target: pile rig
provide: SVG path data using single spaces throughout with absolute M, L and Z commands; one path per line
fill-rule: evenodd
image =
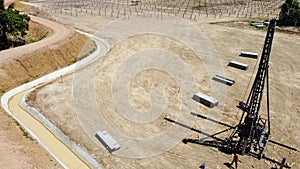
M 242 155 L 252 153 L 253 150 L 257 152 L 252 154 L 257 154 L 258 158 L 262 158 L 264 154 L 265 149 L 269 140 L 270 132 L 270 124 L 269 101 L 269 79 L 268 75 L 269 61 L 272 44 L 276 23 L 276 19 L 272 19 L 269 24 L 267 33 L 257 73 L 246 103 L 240 102 L 238 106 L 243 112 L 239 124 L 235 128 L 231 135 L 226 139 L 227 144 Z M 260 110 L 264 87 L 266 87 L 267 107 L 267 117 L 263 118 L 259 115 Z

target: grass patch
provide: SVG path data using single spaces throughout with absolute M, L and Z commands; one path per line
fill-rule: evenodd
M 34 140 L 30 135 L 19 123 L 20 122 L 18 122 L 15 120 L 14 120 L 18 128 L 22 131 L 23 135 L 24 136 L 28 139 L 32 141 Z
M 30 39 L 28 43 L 33 43 L 41 40 L 47 37 L 48 35 L 48 30 L 47 32 L 38 38 L 36 39 L 32 38 L 34 39 Z
M 74 59 L 73 62 L 74 63 L 75 63 L 85 58 L 91 54 L 96 50 L 96 43 L 94 41 L 90 40 L 90 42 L 87 42 L 85 46 L 84 48 L 83 46 L 83 51 L 81 51 L 81 53 L 78 58 Z M 85 49 L 89 49 L 88 51 Z
M 6 92 L 4 89 L 0 89 L 0 93 L 3 94 Z
M 23 82 L 23 84 L 30 82 L 28 79 L 25 79 Z

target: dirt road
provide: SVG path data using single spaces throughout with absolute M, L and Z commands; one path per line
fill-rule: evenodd
M 29 131 L 32 136 L 37 139 L 38 142 L 65 168 L 90 168 L 84 161 L 88 161 L 95 168 L 101 168 L 101 166 L 95 163 L 91 157 L 90 157 L 80 149 L 80 147 L 73 145 L 73 143 L 67 141 L 67 146 L 64 145 L 66 140 L 66 136 L 50 126 L 40 123 L 35 116 L 31 116 L 26 110 L 30 111 L 32 109 L 27 109 L 27 106 L 23 104 L 26 108 L 22 109 L 19 105 L 21 101 L 24 96 L 30 89 L 34 88 L 39 85 L 47 82 L 57 78 L 62 75 L 68 73 L 76 68 L 80 65 L 84 65 L 94 61 L 92 60 L 98 56 L 103 56 L 108 49 L 104 43 L 99 37 L 89 36 L 94 40 L 97 45 L 97 49 L 88 57 L 81 60 L 77 63 L 56 71 L 33 81 L 29 83 L 22 85 L 6 93 L 1 99 L 3 108 L 19 122 L 28 131 Z M 79 157 L 70 150 L 71 149 L 81 154 Z M 81 158 L 87 159 L 82 161 Z M 57 134 L 60 139 L 57 139 Z M 83 34 L 90 36 L 84 33 Z
M 3 109 L 1 108 L 0 116 L 1 120 L 0 127 L 0 146 L 2 150 L 0 152 L 0 168 L 13 168 L 17 169 L 26 168 L 62 168 L 54 158 L 53 158 L 34 140 L 32 141 L 24 136 L 27 132 L 18 129 L 22 127 L 15 123 L 13 119 L 5 113 Z M 58 47 L 63 43 L 67 41 L 72 38 L 76 34 L 73 30 L 58 23 L 45 19 L 34 16 L 30 16 L 32 21 L 37 23 L 43 25 L 51 30 L 47 37 L 40 41 L 28 45 L 6 50 L 0 52 L 0 66 L 13 63 L 19 59 L 24 58 L 33 53 L 45 49 L 54 48 Z M 1 82 L 5 81 L 6 77 L 11 76 L 18 83 L 18 78 L 15 74 L 11 75 L 4 72 L 1 72 L 3 76 L 1 76 Z M 5 1 L 5 5 L 14 1 Z M 12 85 L 17 85 L 10 82 L 6 82 Z M 18 106 L 12 106 L 15 108 Z M 2 92 L 6 90 L 1 90 Z
M 63 166 L 67 168 L 74 168 L 83 169 L 90 168 L 81 160 L 69 149 L 61 142 L 44 126 L 33 117 L 20 107 L 19 104 L 21 100 L 27 92 L 27 91 L 20 93 L 12 98 L 9 102 L 9 107 L 14 116 L 21 120 L 35 135 L 39 137 L 39 139 L 43 142 L 43 146 L 47 147 L 52 153 L 52 154 L 56 156 L 58 160 L 62 162 Z
M 0 54 L 0 60 L 3 61 L 11 59 L 15 59 L 28 55 L 46 48 L 53 48 L 58 46 L 59 44 L 72 37 L 75 33 L 72 29 L 66 27 L 56 22 L 46 19 L 30 15 L 32 21 L 40 24 L 45 26 L 51 30 L 51 33 L 45 38 L 40 41 L 23 46 L 1 51 Z

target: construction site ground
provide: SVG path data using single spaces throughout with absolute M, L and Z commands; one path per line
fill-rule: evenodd
M 185 45 L 168 37 L 157 34 L 135 35 L 117 42 L 113 39 L 107 39 L 113 46 L 109 54 L 97 62 L 77 71 L 73 74 L 63 77 L 63 84 L 58 80 L 40 88 L 31 94 L 30 103 L 39 109 L 68 136 L 96 158 L 104 168 L 198 168 L 199 164 L 205 162 L 208 168 L 225 168 L 224 163 L 231 163 L 232 156 L 223 153 L 214 148 L 193 144 L 184 144 L 180 142 L 166 151 L 159 153 L 148 150 L 156 155 L 143 158 L 130 158 L 131 153 L 123 149 L 111 154 L 92 136 L 94 129 L 87 133 L 86 127 L 94 126 L 103 129 L 102 124 L 82 124 L 82 120 L 75 111 L 74 102 L 74 82 L 80 86 L 90 86 L 89 76 L 95 80 L 94 92 L 99 113 L 112 128 L 106 130 L 115 130 L 133 138 L 145 138 L 164 133 L 177 125 L 163 119 L 176 120 L 182 112 L 178 111 L 181 107 L 183 98 L 187 100 L 183 110 L 187 110 L 204 116 L 213 117 L 209 109 L 195 102 L 191 98 L 194 93 L 200 91 L 207 94 L 212 94 L 211 87 L 215 82 L 211 81 L 210 73 L 205 66 L 210 66 L 200 59 Z M 209 17 L 203 17 L 189 23 L 205 36 L 200 39 L 202 43 L 209 43 L 213 45 L 209 52 L 218 57 L 225 76 L 236 81 L 232 87 L 225 87 L 226 98 L 221 102 L 224 107 L 223 112 L 217 119 L 222 122 L 232 126 L 238 123 L 241 113 L 236 107 L 239 101 L 245 100 L 245 92 L 251 80 L 257 62 L 253 59 L 237 57 L 241 51 L 249 51 L 261 53 L 266 32 L 267 31 L 251 27 L 247 20 L 235 18 L 218 19 Z M 299 102 L 300 86 L 299 61 L 298 57 L 300 53 L 299 47 L 300 39 L 299 35 L 276 32 L 274 39 L 270 63 L 270 72 L 271 139 L 299 149 L 300 145 L 299 124 Z M 10 59 L 1 60 L 1 93 L 21 84 L 74 62 L 87 38 L 80 35 L 67 36 L 61 40 L 70 39 L 65 43 L 51 44 L 52 50 L 46 54 L 37 54 L 16 59 L 17 55 Z M 126 53 L 135 58 L 140 57 L 146 60 L 149 53 L 133 53 L 141 48 L 150 49 L 150 54 L 166 55 L 167 59 L 162 59 L 158 69 L 145 70 L 133 75 L 131 84 L 128 89 L 128 99 L 133 108 L 142 114 L 151 108 L 150 98 L 156 103 L 161 101 L 160 91 L 163 91 L 165 107 L 153 107 L 159 110 L 164 108 L 162 113 L 151 118 L 158 118 L 146 125 L 132 122 L 120 116 L 118 107 L 114 105 L 114 100 L 111 86 L 115 80 L 113 73 L 119 73 L 123 62 L 132 64 L 132 60 L 128 59 Z M 22 131 L 18 129 L 15 122 L 1 110 L 1 117 L 5 123 L 0 123 L 1 140 L 0 144 L 5 150 L 0 152 L 0 167 L 9 168 L 59 168 L 58 164 L 35 142 L 22 136 Z M 106 17 L 83 14 L 76 17 L 62 14 L 50 14 L 52 19 L 74 28 L 93 33 L 98 31 L 103 26 L 112 22 L 115 18 Z M 292 151 L 270 143 L 266 152 L 267 157 L 280 161 L 282 157 L 287 157 L 288 165 L 299 169 L 299 152 Z M 206 131 L 206 126 L 213 125 L 210 135 L 228 128 L 197 117 L 191 117 L 195 121 L 189 126 L 196 130 L 184 130 L 188 134 L 184 137 L 194 139 L 205 137 L 197 131 Z M 186 84 L 192 79 L 182 76 L 179 83 L 175 77 L 162 70 L 168 59 L 173 60 L 175 66 L 180 62 L 190 69 L 190 75 L 196 86 Z M 258 160 L 249 156 L 240 156 L 241 162 L 238 168 L 270 168 L 276 165 L 266 160 Z M 249 68 L 246 72 L 226 66 L 230 60 L 236 60 L 249 64 Z M 36 58 L 57 55 L 54 53 L 63 53 L 58 56 L 70 56 L 65 53 L 71 53 L 71 58 L 60 57 L 49 60 Z M 89 101 L 90 95 L 81 94 L 80 101 Z M 231 132 L 227 132 L 217 136 L 224 139 Z M 189 89 L 182 89 L 179 84 L 185 84 Z M 159 145 L 154 145 L 158 150 L 165 147 Z M 50 46 L 41 45 L 40 49 L 46 49 Z M 86 74 L 90 70 L 97 70 L 92 74 Z M 27 47 L 29 53 L 36 52 Z M 173 55 L 165 51 L 172 49 Z M 87 120 L 93 121 L 92 117 L 87 116 Z M 144 46 L 142 42 L 151 42 Z M 106 33 L 100 31 L 99 36 Z M 24 64 L 26 69 L 19 67 Z M 116 87 L 122 87 L 119 82 Z M 148 63 L 155 64 L 149 59 Z M 73 51 L 74 45 L 77 50 Z M 82 80 L 78 78 L 82 75 Z M 176 127 L 180 130 L 181 126 Z
M 262 52 L 266 30 L 249 26 L 248 20 L 234 18 L 218 19 L 204 17 L 195 21 L 188 22 L 204 36 L 199 38 L 199 50 L 207 52 L 218 57 L 225 76 L 236 81 L 233 86 L 225 88 L 226 98 L 221 104 L 225 108 L 216 110 L 222 110 L 222 114 L 218 116 L 211 115 L 210 109 L 191 100 L 193 94 L 199 91 L 208 94 L 212 94 L 211 88 L 214 83 L 211 79 L 209 67 L 209 63 L 197 57 L 197 51 L 191 51 L 188 46 L 189 42 L 184 44 L 161 34 L 138 34 L 120 35 L 132 27 L 111 27 L 117 29 L 105 33 L 105 24 L 114 25 L 113 21 L 107 17 L 87 15 L 71 16 L 60 14 L 52 14 L 55 19 L 78 29 L 93 32 L 108 41 L 112 46 L 111 51 L 97 62 L 77 71 L 73 74 L 63 77 L 63 84 L 59 79 L 36 90 L 30 97 L 30 104 L 37 108 L 67 135 L 94 156 L 104 168 L 197 168 L 200 163 L 206 163 L 207 168 L 225 168 L 224 163 L 231 162 L 232 156 L 221 152 L 214 148 L 193 144 L 185 144 L 179 142 L 167 150 L 169 140 L 156 140 L 153 144 L 136 142 L 129 139 L 145 139 L 164 134 L 174 128 L 181 132 L 183 127 L 164 119 L 178 120 L 182 113 L 188 114 L 192 112 L 209 117 L 215 117 L 223 123 L 233 126 L 238 123 L 241 113 L 236 107 L 238 102 L 246 99 L 245 93 L 252 83 L 251 79 L 256 69 L 257 60 L 238 56 L 241 51 Z M 275 32 L 270 62 L 270 84 L 271 140 L 279 142 L 296 148 L 300 147 L 299 138 L 299 101 L 300 87 L 299 58 L 300 35 Z M 196 139 L 206 137 L 198 131 L 207 131 L 206 127 L 213 126 L 210 135 L 226 129 L 226 127 L 189 115 L 188 118 L 195 120 L 190 126 L 186 123 L 182 124 L 197 130 L 186 130 L 188 135 L 183 135 L 179 132 L 180 137 Z M 299 168 L 298 160 L 300 157 L 299 152 L 292 151 L 270 143 L 266 151 L 266 156 L 281 162 L 282 157 L 287 157 L 288 165 L 294 168 Z M 121 145 L 121 149 L 111 154 L 100 143 L 94 136 L 96 130 L 104 130 L 108 130 Z M 275 167 L 274 163 L 264 159 L 260 160 L 250 156 L 241 156 L 240 168 L 268 168 Z M 166 67 L 176 66 L 178 62 L 183 62 L 189 69 L 191 78 L 184 76 L 170 74 Z M 249 69 L 245 71 L 226 66 L 230 60 L 237 60 L 243 63 L 249 64 Z M 137 29 L 144 29 L 143 25 L 147 26 L 147 21 L 160 22 L 139 16 Z M 140 124 L 131 120 L 127 113 L 132 110 L 142 113 L 135 118 L 140 118 Z M 85 105 L 80 108 L 79 104 L 96 102 L 96 107 Z M 223 139 L 231 133 L 229 131 L 216 136 Z M 144 63 L 158 66 L 143 70 Z M 125 104 L 117 101 L 128 99 L 129 107 Z M 195 86 L 186 84 L 191 80 L 195 80 Z M 160 29 L 171 29 L 162 24 Z M 185 66 L 180 69 L 176 68 L 179 72 L 185 71 Z M 154 114 L 149 115 L 145 112 L 153 110 Z M 213 48 L 204 48 L 208 44 L 212 44 Z M 266 110 L 263 102 L 262 114 Z M 114 36 L 113 31 L 121 33 Z M 166 57 L 159 59 L 158 54 Z M 166 99 L 160 98 L 161 92 Z M 154 113 L 163 110 L 160 115 Z M 115 133 L 121 133 L 127 137 L 121 136 Z M 166 150 L 159 153 L 154 148 L 158 150 Z M 130 83 L 123 81 L 130 79 Z M 145 117 L 149 117 L 147 124 Z M 128 142 L 121 139 L 128 138 Z M 150 60 L 149 55 L 155 59 Z M 185 84 L 186 89 L 180 85 Z M 165 17 L 165 22 L 170 21 Z M 84 114 L 79 114 L 84 109 Z M 129 20 L 135 20 L 132 16 Z M 145 62 L 136 61 L 141 59 Z M 186 32 L 181 32 L 183 36 Z M 165 52 L 169 50 L 171 54 Z M 160 62 L 152 61 L 156 59 Z M 158 101 L 161 105 L 156 105 Z
M 0 52 L 0 79 L 1 77 L 0 90 L 1 96 L 6 92 L 13 88 L 28 82 L 73 63 L 77 60 L 79 54 L 87 55 L 87 53 L 91 52 L 95 47 L 91 41 L 87 44 L 88 38 L 82 35 L 76 33 L 71 29 L 60 24 L 42 18 L 31 16 L 32 21 L 29 24 L 30 26 L 27 38 L 26 38 L 30 44 L 24 46 L 6 50 Z M 13 118 L 6 114 L 1 107 L 0 112 L 1 121 L 0 126 L 0 145 L 1 149 L 0 154 L 0 168 L 13 168 L 17 169 L 30 168 L 62 168 L 55 159 L 34 140 Z M 81 51 L 82 45 L 87 45 L 90 44 L 90 48 L 87 47 L 88 51 Z M 26 5 L 23 5 L 16 1 L 16 7 L 27 8 Z M 12 1 L 5 1 L 5 6 L 9 5 Z M 75 50 L 70 48 L 76 47 Z M 33 43 L 33 42 L 38 41 L 40 42 Z

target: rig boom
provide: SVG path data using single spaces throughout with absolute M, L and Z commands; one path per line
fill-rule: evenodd
M 267 144 L 269 139 L 270 131 L 270 126 L 269 103 L 269 84 L 268 73 L 269 61 L 272 44 L 276 23 L 276 19 L 272 19 L 269 24 L 260 61 L 256 76 L 253 83 L 251 90 L 246 103 L 240 102 L 239 107 L 243 112 L 242 116 L 239 123 L 233 132 L 227 140 L 229 144 L 242 154 L 249 153 L 253 149 L 260 152 L 258 154 L 260 158 L 262 157 Z M 267 91 L 267 118 L 265 119 L 261 118 L 259 114 L 260 110 L 264 87 L 266 87 Z

